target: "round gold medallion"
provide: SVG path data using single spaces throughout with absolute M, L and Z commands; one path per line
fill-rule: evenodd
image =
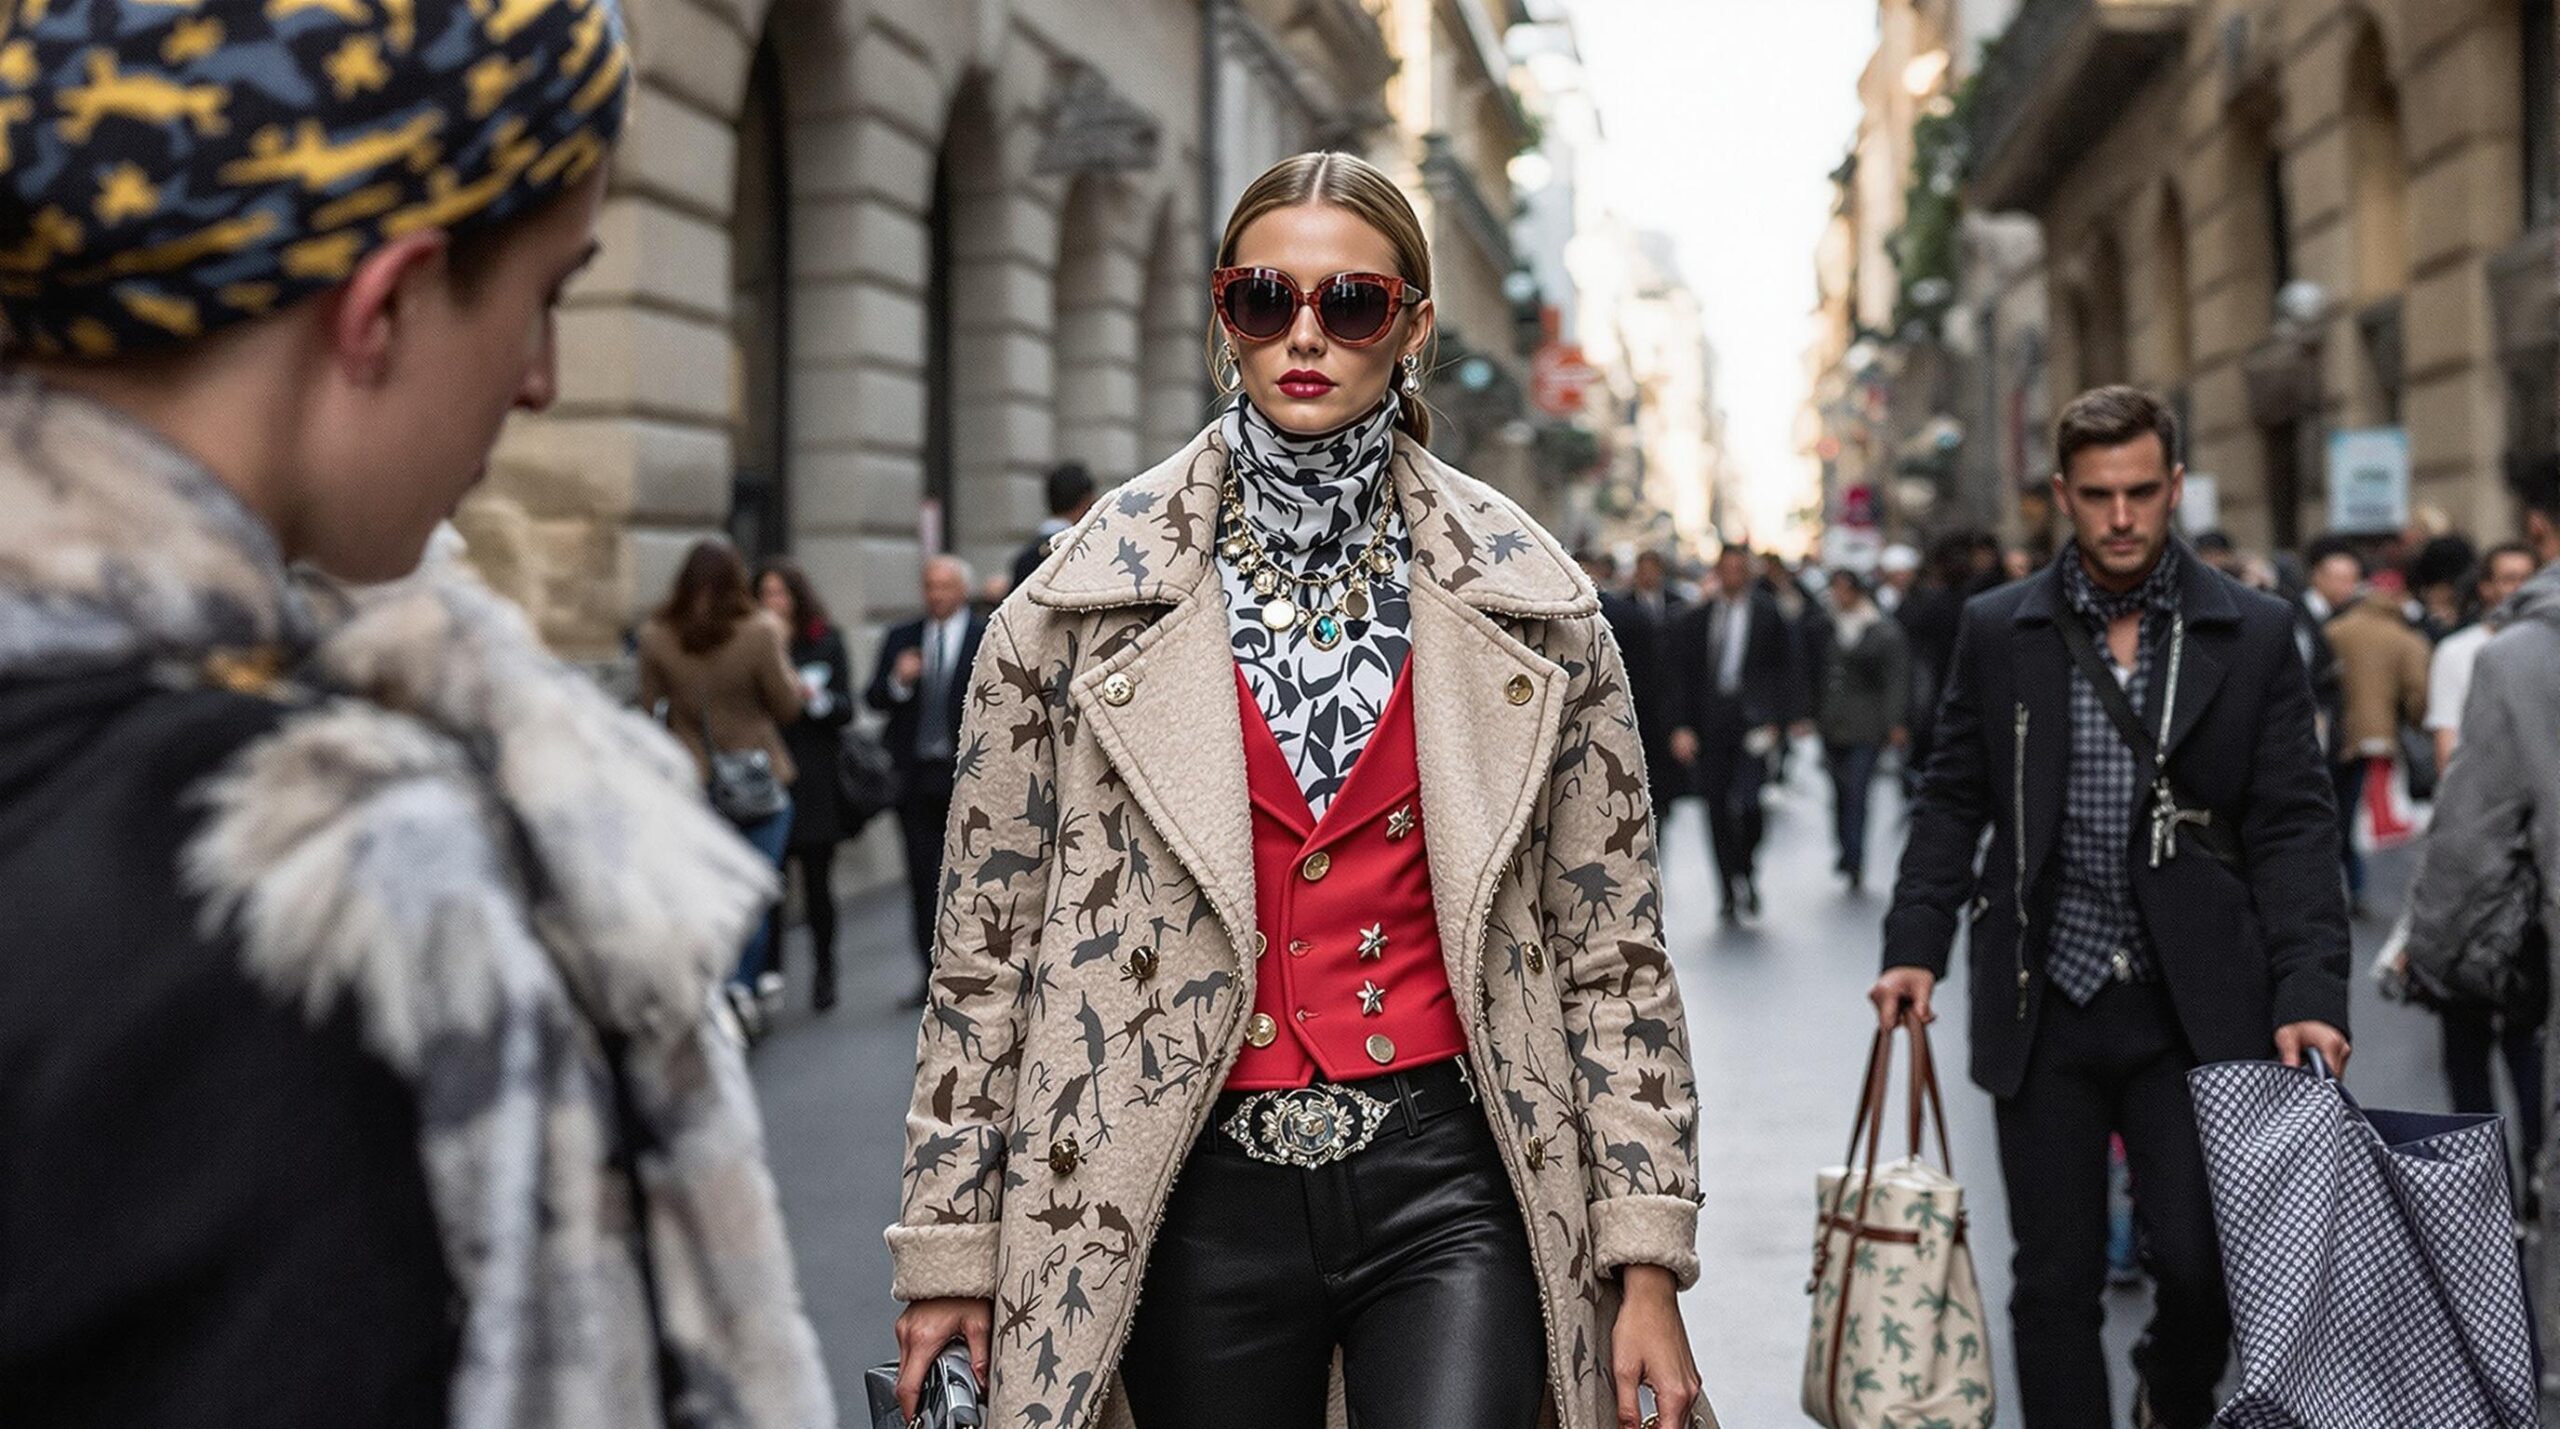
M 1267 566 L 1253 571 L 1251 578 L 1251 584 L 1255 594 L 1267 597 L 1275 592 L 1279 584 L 1277 575 Z
M 1355 580 L 1346 591 L 1342 599 L 1340 608 L 1343 616 L 1355 620 L 1368 618 L 1371 609 L 1369 596 L 1365 584 Z
M 1391 1038 L 1384 1034 L 1373 1034 L 1366 1039 L 1365 1050 L 1372 1061 L 1380 1065 L 1392 1063 L 1396 1054 L 1395 1044 Z
M 1278 1029 L 1275 1019 L 1266 1013 L 1255 1013 L 1248 1023 L 1246 1033 L 1246 1041 L 1255 1048 L 1269 1047 L 1276 1039 Z
M 1276 596 L 1262 607 L 1261 618 L 1266 627 L 1275 631 L 1286 631 L 1295 624 L 1300 613 L 1294 602 L 1285 596 Z

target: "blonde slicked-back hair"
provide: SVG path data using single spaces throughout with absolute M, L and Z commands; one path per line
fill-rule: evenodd
M 1258 219 L 1274 211 L 1310 204 L 1332 205 L 1349 211 L 1386 238 L 1396 254 L 1397 274 L 1429 295 L 1434 287 L 1429 244 L 1419 219 L 1406 195 L 1383 171 L 1357 156 L 1333 150 L 1298 154 L 1270 168 L 1245 189 L 1228 220 L 1217 252 L 1216 267 L 1232 267 L 1242 234 Z M 1401 402 L 1396 426 L 1418 443 L 1428 444 L 1432 421 L 1422 398 L 1408 393 Z M 1219 372 L 1224 330 L 1214 313 L 1210 322 L 1207 348 L 1212 374 Z

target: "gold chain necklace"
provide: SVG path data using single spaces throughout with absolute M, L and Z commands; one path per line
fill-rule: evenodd
M 1368 540 L 1336 571 L 1304 574 L 1289 571 L 1277 564 L 1252 524 L 1243 502 L 1240 482 L 1231 467 L 1223 482 L 1221 554 L 1237 567 L 1263 602 L 1258 615 L 1264 625 L 1277 634 L 1302 629 L 1320 650 L 1332 650 L 1342 641 L 1345 620 L 1366 619 L 1372 611 L 1370 579 L 1389 575 L 1395 567 L 1388 539 L 1393 507 L 1390 493 L 1382 489 Z

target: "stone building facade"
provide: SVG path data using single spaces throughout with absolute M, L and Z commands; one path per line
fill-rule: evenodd
M 1983 208 L 2027 210 L 2043 222 L 2054 315 L 2051 358 L 2057 391 L 2128 379 L 2171 393 L 2189 417 L 2189 468 L 2216 478 L 2223 522 L 2242 543 L 2289 547 L 2324 527 L 2326 434 L 2341 428 L 2404 427 L 2411 451 L 2411 501 L 2482 537 L 2505 534 L 2514 517 L 2500 477 L 2509 464 L 2553 459 L 2553 220 L 2560 203 L 2553 109 L 2554 32 L 2548 0 L 2028 0 L 1997 52 L 1975 114 L 1973 200 Z

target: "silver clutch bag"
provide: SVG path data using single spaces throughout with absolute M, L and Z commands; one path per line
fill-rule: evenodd
M 956 1340 L 946 1346 L 927 1369 L 918 1402 L 919 1413 L 911 1420 L 902 1414 L 896 1393 L 899 1365 L 895 1361 L 865 1371 L 864 1384 L 873 1429 L 984 1429 L 984 1396 L 972 1367 L 966 1341 Z

